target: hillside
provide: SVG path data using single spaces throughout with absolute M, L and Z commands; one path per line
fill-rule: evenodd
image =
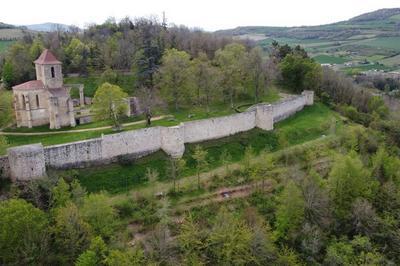
M 26 25 L 25 27 L 30 30 L 36 31 L 49 32 L 56 31 L 60 29 L 63 31 L 66 31 L 71 27 L 68 25 L 58 23 L 46 22 L 47 23 L 34 24 L 30 25 Z
M 291 45 L 303 45 L 311 55 L 316 57 L 320 63 L 327 63 L 336 64 L 339 62 L 350 62 L 357 64 L 356 62 L 365 62 L 369 65 L 383 64 L 375 69 L 395 69 L 400 67 L 400 61 L 398 57 L 400 53 L 400 8 L 383 9 L 361 15 L 348 20 L 331 24 L 316 26 L 288 27 L 272 27 L 254 26 L 238 27 L 234 29 L 217 31 L 218 34 L 233 36 L 239 38 L 249 38 L 255 40 L 262 46 L 268 49 L 273 40 Z M 365 66 L 360 69 L 370 69 L 376 66 Z
M 274 27 L 254 26 L 238 27 L 233 29 L 217 31 L 217 33 L 228 35 L 238 36 L 246 34 L 262 34 L 267 37 L 284 38 L 292 38 L 312 40 L 314 39 L 325 40 L 346 40 L 364 35 L 372 36 L 376 37 L 380 36 L 384 37 L 393 36 L 400 36 L 400 8 L 394 9 L 383 9 L 355 17 L 348 20 L 331 24 L 316 26 L 286 27 Z

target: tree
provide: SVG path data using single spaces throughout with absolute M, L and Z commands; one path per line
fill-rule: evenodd
M 120 128 L 121 124 L 121 118 L 126 114 L 127 110 L 127 104 L 126 99 L 128 95 L 124 92 L 122 90 L 119 86 L 108 83 L 103 83 L 97 90 L 94 97 L 93 102 L 92 108 L 96 119 L 101 120 L 110 119 L 113 123 L 116 129 Z
M 189 98 L 191 93 L 190 81 L 191 81 L 190 73 L 189 69 L 190 63 L 190 59 L 189 54 L 183 51 L 179 51 L 175 49 L 168 49 L 164 54 L 162 58 L 162 64 L 159 70 L 158 85 L 160 88 L 162 93 L 167 100 L 174 103 L 175 110 L 178 110 L 184 98 Z
M 251 50 L 248 56 L 247 64 L 247 68 L 248 76 L 250 83 L 254 90 L 254 103 L 258 103 L 260 99 L 260 94 L 261 94 L 263 90 L 262 90 L 265 85 L 264 64 L 262 56 L 262 48 L 257 46 Z
M 198 185 L 198 189 L 200 189 L 200 172 L 206 170 L 208 166 L 208 162 L 206 159 L 207 155 L 207 151 L 203 150 L 201 146 L 200 145 L 196 145 L 194 152 L 192 156 L 196 163 L 197 181 Z
M 396 182 L 400 182 L 400 161 L 398 158 L 390 156 L 384 147 L 380 147 L 376 153 L 376 154 L 372 156 L 372 172 L 373 176 L 377 178 L 382 184 L 390 180 Z
M 58 252 L 57 258 L 64 264 L 70 264 L 76 260 L 77 256 L 83 252 L 89 246 L 91 234 L 90 233 L 90 226 L 85 222 L 83 220 L 80 214 L 76 205 L 70 202 L 65 207 L 57 208 L 54 220 L 55 220 L 55 224 L 53 228 L 54 236 L 55 246 Z
M 37 59 L 41 54 L 44 49 L 43 43 L 41 39 L 39 38 L 35 38 L 29 50 L 31 60 L 33 61 Z
M 372 114 L 374 112 L 378 114 L 380 118 L 386 118 L 389 114 L 389 110 L 387 106 L 386 106 L 382 97 L 378 96 L 374 96 L 370 98 L 368 102 L 368 112 Z
M 12 66 L 13 74 L 14 80 L 13 78 L 14 83 L 21 83 L 29 80 L 34 78 L 34 69 L 32 66 L 32 60 L 29 49 L 29 45 L 25 44 L 22 42 L 18 42 L 9 47 L 6 58 L 6 62 L 8 61 Z
M 12 122 L 14 117 L 13 104 L 13 98 L 11 93 L 7 91 L 1 91 L 0 89 L 0 129 L 7 126 Z
M 36 208 L 31 204 L 21 199 L 9 199 L 11 200 L 1 201 L 0 205 L 0 264 L 12 265 L 45 264 L 46 258 L 48 255 L 48 235 L 47 231 L 48 227 L 48 222 L 47 215 L 41 210 Z
M 231 155 L 228 151 L 227 149 L 223 149 L 222 154 L 221 152 L 220 160 L 223 166 L 225 166 L 225 175 L 228 175 L 229 173 L 229 164 L 230 164 L 232 160 L 232 156 Z
M 175 194 L 176 190 L 176 181 L 181 177 L 186 166 L 186 162 L 184 159 L 170 158 L 170 165 L 168 169 L 170 177 L 173 179 L 173 191 Z M 179 187 L 178 185 L 178 189 L 179 191 Z
M 112 250 L 109 253 L 109 254 L 105 260 L 105 265 L 110 266 L 139 266 L 143 265 L 144 261 L 144 255 L 143 251 L 139 248 L 136 248 L 133 252 L 129 250 L 128 251 Z
M 217 93 L 220 79 L 220 73 L 218 69 L 212 65 L 210 61 L 205 53 L 200 53 L 199 56 L 192 61 L 191 71 L 192 71 L 194 79 L 194 84 L 196 92 L 197 103 L 201 104 L 203 97 L 206 106 L 206 110 L 207 114 L 210 110 L 209 107 L 213 97 Z
M 249 170 L 251 165 L 251 160 L 254 155 L 254 151 L 252 147 L 253 146 L 247 146 L 244 152 L 244 154 L 242 162 L 244 170 Z
M 301 182 L 300 186 L 304 200 L 304 213 L 305 221 L 311 225 L 316 225 L 323 229 L 327 229 L 332 221 L 331 208 L 329 196 L 326 186 L 321 177 L 315 172 L 311 171 Z
M 289 54 L 283 60 L 280 64 L 280 69 L 282 74 L 282 78 L 281 82 L 282 86 L 294 92 L 298 93 L 304 90 L 316 90 L 320 83 L 322 73 L 320 65 L 313 61 L 313 59 L 307 58 L 303 58 L 302 56 Z
M 253 235 L 251 230 L 242 221 L 230 214 L 226 208 L 222 207 L 218 213 L 207 240 L 207 249 L 211 256 L 211 264 L 216 265 L 242 265 L 254 261 L 254 257 L 252 256 L 251 243 Z
M 385 265 L 390 262 L 383 256 L 374 249 L 368 237 L 360 236 L 355 236 L 353 240 L 349 241 L 345 238 L 339 239 L 332 242 L 327 249 L 327 253 L 325 258 L 324 263 L 328 265 Z
M 99 261 L 97 257 L 96 253 L 90 250 L 88 250 L 86 251 L 80 255 L 75 263 L 75 266 L 97 266 L 99 265 Z
M 84 73 L 87 72 L 87 61 L 89 53 L 89 47 L 82 42 L 82 41 L 77 38 L 72 38 L 69 44 L 65 49 L 65 53 L 67 61 L 70 71 L 79 71 Z
M 195 222 L 190 212 L 186 217 L 181 227 L 180 234 L 178 237 L 179 247 L 183 252 L 185 257 L 193 255 L 200 255 L 201 250 L 203 249 L 205 245 L 202 232 L 200 231 L 199 227 Z
M 52 190 L 52 206 L 55 207 L 64 207 L 67 203 L 67 202 L 71 200 L 71 194 L 69 190 L 69 186 L 65 181 L 63 178 L 60 178 L 57 184 Z
M 86 195 L 86 191 L 85 188 L 82 187 L 77 179 L 75 179 L 70 183 L 72 201 L 78 206 L 81 206 L 83 203 L 84 199 Z
M 275 234 L 278 239 L 293 239 L 293 235 L 298 231 L 304 220 L 305 203 L 300 190 L 297 186 L 293 181 L 289 181 L 278 200 L 279 202 L 276 213 L 276 226 Z
M 116 84 L 118 81 L 118 73 L 109 67 L 107 67 L 105 71 L 101 74 L 101 79 L 100 79 L 102 84 L 105 83 Z
M 104 262 L 106 258 L 108 251 L 107 247 L 103 240 L 100 236 L 99 236 L 92 238 L 89 248 L 79 256 L 75 264 L 77 266 L 93 266 L 104 265 Z
M 334 205 L 334 210 L 337 217 L 342 219 L 347 217 L 351 209 L 352 205 L 357 198 L 362 197 L 367 199 L 371 198 L 373 194 L 373 190 L 376 186 L 376 182 L 370 178 L 370 174 L 354 151 L 349 154 L 344 156 L 339 156 L 333 166 L 328 178 L 328 185 Z
M 111 236 L 114 229 L 114 225 L 116 214 L 115 210 L 109 203 L 107 198 L 104 194 L 100 193 L 101 194 L 91 194 L 85 198 L 81 211 L 83 219 L 93 228 L 94 233 L 106 238 Z
M 245 62 L 246 55 L 246 51 L 244 45 L 236 43 L 226 45 L 224 49 L 220 49 L 216 52 L 215 59 L 216 62 L 220 68 L 222 73 L 222 80 L 221 84 L 223 88 L 228 95 L 231 107 L 234 108 L 234 100 L 238 91 L 244 88 L 243 80 L 244 82 L 244 75 L 243 66 Z
M 10 89 L 15 83 L 14 67 L 10 61 L 6 61 L 3 67 L 2 75 L 2 79 L 4 84 L 7 89 Z

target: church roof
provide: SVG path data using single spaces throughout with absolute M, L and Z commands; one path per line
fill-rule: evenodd
M 52 52 L 47 49 L 45 49 L 42 53 L 37 60 L 34 61 L 35 64 L 61 64 L 61 62 L 57 60 L 57 59 Z
M 12 87 L 14 91 L 15 90 L 26 90 L 43 89 L 44 87 L 44 85 L 42 81 L 40 80 L 32 80 Z

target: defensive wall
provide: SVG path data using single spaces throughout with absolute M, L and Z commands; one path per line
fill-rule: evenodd
M 274 104 L 260 104 L 250 107 L 246 112 L 226 116 L 186 122 L 174 127 L 153 127 L 102 136 L 103 137 L 83 141 L 45 147 L 40 144 L 26 145 L 7 149 L 7 156 L 0 157 L 0 173 L 2 178 L 10 178 L 14 180 L 29 180 L 45 176 L 47 168 L 62 169 L 82 168 L 95 165 L 112 163 L 124 159 L 130 159 L 139 158 L 159 150 L 162 150 L 172 157 L 181 157 L 185 150 L 185 143 L 194 143 L 226 137 L 258 127 L 264 130 L 272 130 L 274 123 L 282 120 L 304 108 L 304 106 L 313 104 L 314 95 L 313 91 L 304 91 L 301 95 L 292 97 Z

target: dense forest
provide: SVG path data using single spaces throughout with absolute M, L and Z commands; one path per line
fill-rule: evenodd
M 162 173 L 148 167 L 141 183 L 131 190 L 115 193 L 104 191 L 91 191 L 78 181 L 76 171 L 54 172 L 44 179 L 23 183 L 6 184 L 1 188 L 0 217 L 0 264 L 9 265 L 398 265 L 400 242 L 400 121 L 396 120 L 380 98 L 349 78 L 328 68 L 323 68 L 308 56 L 304 49 L 275 43 L 267 57 L 260 48 L 247 43 L 239 43 L 210 34 L 181 27 L 167 27 L 153 20 L 141 19 L 133 21 L 127 19 L 117 23 L 111 20 L 101 25 L 90 26 L 85 32 L 58 32 L 27 38 L 11 47 L 4 60 L 3 75 L 11 74 L 10 84 L 32 78 L 32 61 L 45 47 L 55 51 L 69 72 L 77 72 L 83 75 L 96 71 L 103 73 L 101 91 L 116 89 L 112 84 L 117 70 L 128 70 L 135 73 L 136 94 L 142 89 L 153 94 L 146 101 L 150 107 L 157 96 L 174 110 L 186 105 L 199 104 L 206 111 L 216 103 L 224 102 L 231 108 L 243 97 L 250 97 L 255 104 L 274 88 L 290 93 L 298 93 L 306 89 L 315 91 L 317 103 L 300 114 L 277 126 L 273 132 L 259 133 L 248 138 L 242 137 L 233 145 L 221 141 L 217 158 L 205 145 L 200 144 L 188 149 L 189 155 L 179 160 L 169 159 L 167 169 Z M 12 118 L 11 99 L 3 90 L 0 96 L 0 127 L 8 124 Z M 210 195 L 224 188 L 236 188 L 239 197 L 214 201 Z M 172 184 L 166 194 L 159 194 L 154 185 Z M 187 168 L 196 169 L 188 185 L 184 182 L 190 178 L 183 174 Z M 211 167 L 216 160 L 222 163 L 217 170 Z M 234 153 L 239 145 L 246 146 L 245 150 Z M 266 141 L 261 145 L 257 145 L 261 135 Z M 249 186 L 252 190 L 247 194 L 243 192 Z M 0 137 L 0 145 L 4 145 L 5 139 Z
M 2 58 L 0 65 L 8 64 L 12 66 L 14 75 L 13 84 L 35 77 L 32 67 L 32 61 L 38 57 L 43 48 L 50 49 L 63 63 L 65 73 L 78 73 L 84 75 L 94 72 L 102 72 L 108 68 L 124 71 L 129 71 L 139 67 L 142 75 L 151 75 L 161 63 L 161 58 L 165 50 L 173 48 L 188 52 L 191 57 L 195 57 L 201 52 L 205 53 L 209 58 L 213 58 L 216 51 L 232 41 L 230 37 L 222 37 L 200 30 L 192 29 L 182 26 L 172 26 L 168 27 L 162 23 L 158 22 L 156 18 L 141 18 L 133 20 L 127 18 L 117 22 L 112 17 L 103 24 L 90 26 L 82 32 L 80 29 L 71 27 L 68 31 L 58 31 L 46 33 L 26 34 L 24 38 L 13 46 Z

